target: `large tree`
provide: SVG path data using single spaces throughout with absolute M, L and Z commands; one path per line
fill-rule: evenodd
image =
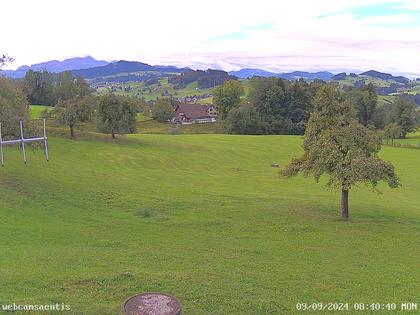
M 353 105 L 346 101 L 340 91 L 330 86 L 323 86 L 317 93 L 314 100 L 315 111 L 311 114 L 305 134 L 303 147 L 305 152 L 302 157 L 293 159 L 291 163 L 281 171 L 284 176 L 293 176 L 301 173 L 305 176 L 313 175 L 318 182 L 323 174 L 329 175 L 328 185 L 341 188 L 342 194 L 342 216 L 346 221 L 349 217 L 348 196 L 350 188 L 360 182 L 368 184 L 375 189 L 379 181 L 386 181 L 391 188 L 397 187 L 399 183 L 392 164 L 383 161 L 377 156 L 381 147 L 381 143 L 375 132 L 363 126 L 358 120 Z
M 136 105 L 129 97 L 119 96 L 112 94 L 108 94 L 101 97 L 98 108 L 98 127 L 101 132 L 111 134 L 114 139 L 116 134 L 136 133 L 136 117 L 137 113 L 136 109 Z
M 171 103 L 170 99 L 166 98 L 160 98 L 162 99 L 158 99 L 152 108 L 152 118 L 160 122 L 166 122 L 172 118 L 173 118 L 175 114 L 174 109 Z
M 26 126 L 28 126 L 29 116 L 29 105 L 25 95 L 18 84 L 8 79 L 0 77 L 0 122 L 2 126 L 2 137 L 5 139 L 18 136 L 20 132 L 19 127 L 19 121 L 23 121 Z
M 375 87 L 371 82 L 369 84 L 359 89 L 354 89 L 349 92 L 349 99 L 353 104 L 357 112 L 358 120 L 359 118 L 360 123 L 367 127 L 368 125 L 375 124 L 375 114 L 377 107 L 378 100 Z
M 28 127 L 29 123 L 29 104 L 25 94 L 22 90 L 20 85 L 8 79 L 0 77 L 0 121 L 2 132 L 2 138 L 5 139 L 18 137 L 20 133 L 19 125 L 19 121 L 23 121 L 25 126 Z M 14 61 L 14 59 L 5 54 L 0 54 L 0 70 L 6 64 Z
M 95 107 L 96 101 L 96 97 L 90 96 L 86 96 L 82 97 L 77 97 L 67 100 L 59 100 L 55 107 L 54 111 L 56 118 L 60 123 L 69 127 L 71 137 L 74 137 L 74 127 L 80 123 L 90 121 L 92 116 L 93 111 Z
M 46 71 L 38 71 L 28 70 L 25 75 L 23 82 L 23 89 L 27 96 L 30 103 L 36 105 L 46 105 L 50 106 L 54 105 L 55 101 L 54 92 L 54 88 L 55 82 L 53 74 Z
M 220 86 L 215 89 L 213 95 L 213 102 L 217 109 L 218 115 L 218 119 L 222 120 L 226 119 L 228 114 L 231 109 L 240 105 L 241 97 L 244 93 L 244 89 L 241 82 L 236 80 L 230 80 L 225 82 Z
M 393 145 L 394 143 L 394 139 L 397 139 L 401 137 L 401 127 L 396 123 L 391 123 L 387 125 L 386 125 L 384 129 L 384 136 L 387 140 L 391 140 L 391 144 Z
M 246 102 L 244 102 L 241 106 L 231 109 L 224 123 L 224 127 L 226 131 L 231 134 L 261 134 L 262 125 L 258 114 L 254 106 Z
M 406 137 L 407 133 L 411 132 L 415 130 L 417 126 L 416 115 L 415 107 L 416 107 L 415 103 L 408 100 L 403 97 L 399 97 L 394 104 L 394 107 L 391 116 L 391 121 L 399 125 L 401 129 L 401 137 L 404 138 Z

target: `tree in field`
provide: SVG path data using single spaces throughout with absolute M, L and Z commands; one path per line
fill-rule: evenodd
M 399 125 L 401 129 L 401 138 L 405 138 L 407 134 L 414 131 L 417 127 L 416 114 L 415 108 L 416 104 L 402 97 L 399 97 L 394 104 L 394 108 L 391 117 L 391 121 Z
M 74 127 L 78 124 L 82 122 L 86 122 L 91 120 L 92 116 L 96 103 L 96 98 L 91 96 L 85 96 L 83 97 L 77 97 L 67 100 L 59 100 L 54 109 L 55 115 L 58 122 L 69 127 L 71 137 L 74 137 Z
M 346 221 L 349 217 L 348 196 L 350 188 L 359 183 L 365 183 L 375 189 L 379 181 L 386 181 L 391 188 L 397 187 L 399 183 L 392 164 L 385 162 L 378 158 L 378 153 L 381 147 L 381 143 L 375 132 L 363 126 L 358 120 L 352 104 L 346 101 L 338 90 L 330 86 L 324 86 L 319 90 L 314 99 L 314 111 L 310 117 L 304 137 L 304 153 L 302 157 L 293 159 L 291 163 L 282 170 L 282 175 L 290 177 L 300 173 L 306 176 L 313 175 L 318 182 L 323 174 L 329 175 L 328 185 L 340 188 L 342 193 L 342 216 Z
M 136 109 L 136 105 L 130 98 L 111 94 L 101 96 L 98 107 L 98 129 L 104 133 L 110 133 L 114 139 L 116 134 L 136 133 L 136 117 L 137 113 Z
M 240 105 L 241 97 L 244 93 L 244 89 L 240 81 L 230 80 L 225 82 L 220 86 L 215 89 L 213 95 L 213 102 L 217 109 L 218 115 L 218 119 L 222 120 L 226 119 L 228 114 L 231 109 Z
M 0 122 L 2 125 L 2 137 L 5 139 L 13 137 L 17 137 L 20 133 L 19 126 L 19 121 L 23 121 L 26 127 L 28 126 L 29 118 L 29 105 L 25 95 L 18 84 L 8 79 L 0 77 Z
M 173 118 L 175 114 L 174 109 L 171 103 L 170 99 L 164 98 L 162 98 L 157 100 L 155 104 L 152 108 L 152 118 L 160 122 L 166 122 L 172 118 Z
M 394 144 L 394 139 L 397 139 L 401 137 L 401 128 L 398 124 L 394 122 L 395 123 L 391 123 L 385 126 L 384 131 L 384 137 L 389 140 L 391 140 L 391 143 Z

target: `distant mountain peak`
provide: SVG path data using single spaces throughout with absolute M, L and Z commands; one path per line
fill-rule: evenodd
M 87 69 L 95 67 L 103 66 L 109 63 L 103 60 L 97 60 L 90 56 L 86 56 L 84 57 L 78 57 L 66 59 L 62 61 L 56 60 L 52 60 L 45 62 L 31 65 L 31 66 L 24 65 L 15 70 L 11 70 L 3 71 L 3 74 L 7 77 L 15 79 L 23 78 L 28 70 L 41 71 L 47 71 L 55 73 L 66 71 L 69 71 L 81 69 Z
M 294 80 L 302 78 L 302 79 L 309 80 L 321 79 L 322 80 L 330 80 L 334 75 L 330 72 L 326 71 L 312 72 L 300 71 L 296 71 L 285 73 L 279 73 L 267 71 L 267 70 L 251 68 L 246 68 L 236 71 L 232 71 L 228 73 L 242 79 L 246 79 L 247 78 L 251 78 L 255 76 L 268 77 L 277 77 L 289 80 Z
M 123 73 L 132 73 L 146 71 L 153 71 L 171 73 L 169 72 L 180 73 L 185 72 L 189 68 L 178 68 L 174 66 L 153 66 L 143 62 L 133 61 L 120 60 L 102 66 L 89 68 L 85 69 L 81 69 L 73 70 L 72 72 L 74 76 L 80 76 L 86 79 L 92 79 L 100 77 L 104 77 L 117 75 Z
M 405 84 L 409 82 L 411 80 L 403 76 L 394 76 L 390 74 L 381 72 L 374 70 L 370 70 L 359 74 L 361 75 L 368 76 L 381 79 L 384 80 L 393 80 L 400 83 Z

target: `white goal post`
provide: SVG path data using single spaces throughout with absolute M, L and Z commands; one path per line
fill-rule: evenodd
M 43 137 L 24 138 L 23 123 L 24 122 L 20 121 L 20 139 L 4 140 L 2 138 L 1 122 L 0 125 L 0 153 L 1 165 L 4 166 L 4 160 L 3 145 L 14 145 L 19 144 L 21 147 L 23 155 L 23 159 L 25 164 L 27 163 L 27 158 L 25 148 L 25 143 L 40 142 L 44 144 L 45 154 L 46 161 L 48 162 L 49 158 L 48 151 L 48 144 L 46 132 L 46 121 L 47 120 L 43 119 Z

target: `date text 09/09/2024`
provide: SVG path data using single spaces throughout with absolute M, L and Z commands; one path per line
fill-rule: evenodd
M 326 303 L 319 302 L 315 303 L 296 303 L 296 310 L 301 311 L 348 311 L 352 310 L 357 311 L 402 311 L 413 312 L 418 311 L 418 304 L 413 302 L 406 302 L 396 303 L 392 302 L 386 303 L 357 303 L 349 304 L 351 303 L 330 302 Z

